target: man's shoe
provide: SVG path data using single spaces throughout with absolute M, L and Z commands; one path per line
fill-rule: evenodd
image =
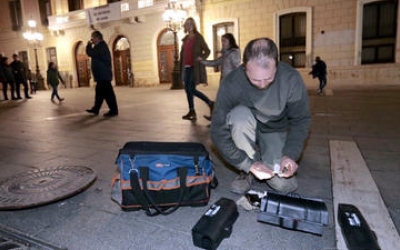
M 59 101 L 60 102 L 64 101 L 65 99 L 64 98 L 60 98 Z
M 18 98 L 14 97 L 12 97 L 12 100 L 18 100 Z
M 239 194 L 243 194 L 250 190 L 253 182 L 254 181 L 254 177 L 251 173 L 247 174 L 245 172 L 241 172 L 239 176 L 231 183 L 231 192 Z
M 197 119 L 196 112 L 194 110 L 190 110 L 186 115 L 182 116 L 182 119 L 187 120 L 191 120 L 193 121 Z
M 119 116 L 118 115 L 118 113 L 116 112 L 112 112 L 110 111 L 106 113 L 102 116 L 107 117 Z
M 86 112 L 93 114 L 97 116 L 99 113 L 99 112 L 92 109 L 87 109 Z
M 32 97 L 28 96 L 26 96 L 25 99 L 32 99 Z
M 209 121 L 211 121 L 212 117 L 210 116 L 208 116 L 204 115 L 203 117 Z

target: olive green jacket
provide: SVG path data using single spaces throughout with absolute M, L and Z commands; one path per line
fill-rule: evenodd
M 207 84 L 207 75 L 205 65 L 201 64 L 197 59 L 199 57 L 203 58 L 201 59 L 206 59 L 210 54 L 210 50 L 203 37 L 200 33 L 196 32 L 194 40 L 193 51 L 193 58 L 194 62 L 193 69 L 194 79 L 196 84 L 203 83 Z M 184 61 L 184 53 L 183 44 L 182 45 L 180 53 L 180 65 L 182 76 L 182 81 L 184 78 L 184 72 L 185 72 L 183 63 Z M 181 40 L 184 44 L 187 39 L 188 39 L 188 35 Z

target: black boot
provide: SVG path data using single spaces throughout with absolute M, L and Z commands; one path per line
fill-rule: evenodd
M 196 113 L 195 110 L 190 110 L 186 115 L 182 116 L 182 119 L 187 120 L 191 120 L 193 121 L 197 119 Z
M 210 116 L 208 116 L 204 115 L 204 118 L 210 121 L 211 121 L 212 117 L 212 114 L 214 107 L 215 102 L 214 101 L 210 101 L 209 105 L 210 111 Z

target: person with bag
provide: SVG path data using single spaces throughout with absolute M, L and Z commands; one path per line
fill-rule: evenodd
M 91 68 L 94 79 L 96 82 L 95 97 L 95 101 L 94 105 L 91 109 L 87 109 L 86 112 L 96 115 L 98 115 L 103 102 L 105 100 L 109 108 L 108 112 L 104 114 L 105 117 L 109 117 L 118 116 L 118 107 L 116 97 L 111 83 L 112 77 L 112 71 L 111 54 L 107 44 L 103 39 L 103 34 L 99 31 L 92 31 L 91 38 L 86 47 L 86 52 L 89 57 L 91 57 Z
M 233 70 L 239 66 L 241 62 L 240 50 L 232 33 L 226 33 L 221 37 L 221 41 L 222 47 L 221 56 L 214 60 L 202 60 L 200 57 L 200 62 L 204 65 L 214 67 L 221 66 L 220 84 L 224 78 Z M 204 116 L 207 120 L 211 120 L 211 116 Z
M 296 175 L 298 167 L 297 161 L 300 156 L 310 128 L 311 118 L 307 90 L 301 76 L 298 71 L 287 64 L 278 60 L 278 49 L 275 43 L 269 38 L 259 38 L 248 42 L 243 55 L 243 65 L 231 72 L 223 81 L 219 88 L 211 123 L 211 139 L 225 160 L 238 169 L 241 173 L 237 179 L 231 183 L 231 192 L 242 194 L 250 190 L 254 177 L 267 183 L 272 188 L 281 192 L 291 192 L 296 190 L 298 186 Z
M 64 98 L 60 98 L 60 97 L 58 94 L 58 87 L 60 80 L 64 86 L 65 84 L 65 83 L 63 79 L 61 77 L 56 64 L 57 63 L 51 62 L 48 65 L 47 76 L 47 80 L 48 84 L 52 87 L 51 101 L 54 102 L 54 97 L 56 97 L 59 101 L 60 102 L 64 101 Z
M 207 75 L 205 66 L 201 64 L 198 58 L 205 59 L 209 56 L 210 50 L 203 37 L 197 30 L 195 21 L 192 17 L 188 17 L 184 23 L 184 32 L 188 34 L 184 37 L 180 53 L 180 64 L 182 71 L 182 78 L 184 81 L 184 85 L 189 107 L 189 111 L 186 115 L 182 116 L 182 119 L 195 121 L 197 118 L 194 105 L 194 96 L 198 97 L 208 105 L 210 109 L 210 113 L 212 113 L 214 102 L 209 99 L 205 94 L 196 89 L 196 85 L 200 83 L 207 83 Z
M 326 78 L 327 72 L 327 67 L 325 62 L 318 56 L 315 59 L 316 63 L 312 66 L 312 71 L 308 73 L 311 74 L 313 78 L 314 78 L 318 77 L 319 81 L 319 87 L 318 92 L 321 96 L 323 94 L 323 90 L 327 83 L 327 76 Z

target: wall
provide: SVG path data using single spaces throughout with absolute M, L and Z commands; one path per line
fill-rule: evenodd
M 205 0 L 196 1 L 197 5 L 189 10 L 189 15 L 201 21 L 198 25 L 210 48 L 212 48 L 212 24 L 222 20 L 236 20 L 237 26 L 237 40 L 242 51 L 249 40 L 257 37 L 266 36 L 276 39 L 276 25 L 278 14 L 282 12 L 304 8 L 311 9 L 311 44 L 307 53 L 309 60 L 307 67 L 299 70 L 309 88 L 315 88 L 317 81 L 308 75 L 314 57 L 318 55 L 328 64 L 328 88 L 367 88 L 400 85 L 400 25 L 398 25 L 398 35 L 396 53 L 396 63 L 391 64 L 359 65 L 359 40 L 360 28 L 358 24 L 360 5 L 374 0 L 270 0 Z M 135 86 L 150 86 L 159 85 L 156 38 L 165 26 L 162 16 L 167 1 L 156 1 L 157 5 L 140 13 L 136 10 L 123 14 L 121 20 L 103 24 L 95 25 L 104 35 L 106 42 L 111 47 L 116 36 L 123 35 L 127 37 L 131 45 L 132 70 L 135 76 Z M 75 43 L 82 40 L 85 45 L 90 36 L 91 29 L 84 19 L 75 27 L 69 27 L 59 32 L 50 32 L 44 27 L 39 27 L 45 38 L 38 52 L 38 61 L 42 73 L 47 69 L 45 47 L 57 47 L 60 71 L 70 71 L 73 78 L 73 86 L 76 87 L 76 71 L 73 52 Z M 4 11 L 0 19 L 0 51 L 8 56 L 15 52 L 23 50 L 28 51 L 31 69 L 35 68 L 35 63 L 33 51 L 22 37 L 22 31 L 13 33 L 9 19 L 9 11 Z M 30 13 L 35 8 L 30 0 L 22 0 L 24 14 L 24 20 L 29 19 Z M 210 85 L 217 85 L 219 80 L 219 73 L 214 73 L 212 68 L 208 68 Z M 53 10 L 59 13 L 65 13 L 65 1 L 57 0 L 52 0 L 52 4 L 59 4 L 63 7 L 53 6 Z M 104 0 L 85 0 L 86 5 L 94 6 Z M 8 10 L 8 1 L 0 1 L 0 8 Z M 130 17 L 140 16 L 140 22 L 136 22 Z M 181 30 L 178 35 L 179 42 L 184 35 Z M 122 2 L 128 2 L 135 5 L 138 1 L 131 0 Z M 400 15 L 398 15 L 398 24 L 400 24 Z
M 248 41 L 257 37 L 269 37 L 276 40 L 276 31 L 273 24 L 279 21 L 275 19 L 277 11 L 289 10 L 306 7 L 312 7 L 312 30 L 311 49 L 307 53 L 311 59 L 318 55 L 328 64 L 328 88 L 365 88 L 391 86 L 400 86 L 400 42 L 397 42 L 396 55 L 396 63 L 390 64 L 360 65 L 360 46 L 356 40 L 361 28 L 357 26 L 357 14 L 363 3 L 373 0 L 340 0 L 335 1 L 327 0 L 314 1 L 310 0 L 272 1 L 252 0 L 204 0 L 201 15 L 203 19 L 204 34 L 212 34 L 212 25 L 207 25 L 217 20 L 222 20 L 226 18 L 235 17 L 239 18 L 239 37 L 237 37 L 241 50 L 243 50 Z M 308 75 L 312 63 L 308 63 L 307 67 L 299 70 L 308 88 L 316 88 L 318 82 Z M 400 26 L 398 24 L 398 37 L 400 37 Z M 398 15 L 398 23 L 400 24 L 400 14 Z

